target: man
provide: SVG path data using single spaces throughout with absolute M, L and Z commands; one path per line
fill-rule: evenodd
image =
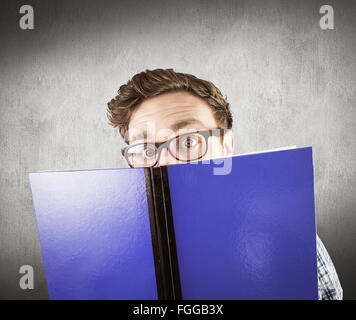
M 129 145 L 124 149 L 123 154 L 131 167 L 160 166 L 197 160 L 202 160 L 233 155 L 234 142 L 232 132 L 232 117 L 228 103 L 217 88 L 211 82 L 200 79 L 190 74 L 178 73 L 170 69 L 157 69 L 155 70 L 147 70 L 136 75 L 124 85 L 119 88 L 118 95 L 108 103 L 108 117 L 111 125 L 118 128 L 122 136 Z M 317 236 L 317 258 L 319 299 L 342 299 L 343 292 L 334 266 L 321 240 Z

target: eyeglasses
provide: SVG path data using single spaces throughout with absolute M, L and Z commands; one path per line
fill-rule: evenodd
M 207 153 L 208 147 L 208 138 L 212 136 L 216 136 L 220 137 L 224 135 L 225 129 L 212 129 L 208 130 L 204 130 L 186 133 L 182 134 L 160 143 L 149 143 L 149 142 L 133 144 L 126 147 L 121 150 L 130 167 L 154 167 L 159 161 L 162 149 L 167 148 L 169 153 L 177 160 L 184 162 L 188 162 L 201 159 Z

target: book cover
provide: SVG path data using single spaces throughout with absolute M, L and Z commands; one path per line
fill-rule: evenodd
M 48 288 L 50 299 L 255 299 L 318 299 L 312 148 L 300 148 L 296 149 L 230 157 L 223 160 L 232 166 L 227 174 L 216 174 L 217 165 L 212 161 L 173 165 L 155 168 L 84 170 L 30 173 L 30 180 Z

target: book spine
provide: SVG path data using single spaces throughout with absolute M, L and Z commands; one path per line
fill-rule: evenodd
M 158 298 L 160 300 L 182 300 L 181 286 L 180 282 L 178 260 L 177 253 L 170 196 L 167 167 L 157 167 L 155 168 L 145 168 L 145 174 L 151 234 L 154 258 Z

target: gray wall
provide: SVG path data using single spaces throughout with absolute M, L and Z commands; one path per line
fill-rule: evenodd
M 355 135 L 356 131 L 356 58 L 356 1 L 350 1 L 173 1 L 95 1 L 7 1 L 0 3 L 0 151 L 0 298 L 47 298 L 46 285 L 29 184 L 28 173 L 36 170 L 103 168 L 127 166 L 119 154 L 123 143 L 117 133 L 106 123 L 106 102 L 114 96 L 119 86 L 134 74 L 147 68 L 172 67 L 178 71 L 191 73 L 214 82 L 228 98 L 235 116 L 234 131 L 237 144 L 236 152 L 241 153 L 288 145 L 313 146 L 314 153 L 317 221 L 318 232 L 329 251 L 339 274 L 346 298 L 356 299 L 356 253 L 354 247 L 356 236 L 356 169 L 355 165 L 356 153 Z M 24 263 L 35 267 L 35 291 L 21 291 L 18 285 L 18 269 Z M 35 31 L 23 31 L 18 27 L 19 7 L 24 3 L 33 5 L 35 12 Z M 319 28 L 319 8 L 321 4 L 333 4 L 335 12 L 335 30 L 324 31 Z

